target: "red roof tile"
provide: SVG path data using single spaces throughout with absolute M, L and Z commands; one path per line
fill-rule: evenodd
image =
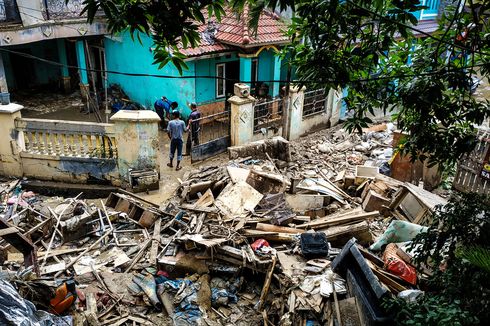
M 240 15 L 235 13 L 230 9 L 226 9 L 226 14 L 219 22 L 214 18 L 209 19 L 206 23 L 199 26 L 199 31 L 201 35 L 201 40 L 199 46 L 192 48 L 183 49 L 181 45 L 182 53 L 190 57 L 227 51 L 232 49 L 232 46 L 241 47 L 249 47 L 274 44 L 282 44 L 288 42 L 288 38 L 284 33 L 287 27 L 285 23 L 275 14 L 269 11 L 265 11 L 261 14 L 258 25 L 257 32 L 249 31 L 248 24 L 248 10 L 246 10 Z

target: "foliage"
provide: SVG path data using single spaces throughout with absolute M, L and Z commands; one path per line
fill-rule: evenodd
M 154 64 L 158 64 L 160 69 L 170 62 L 178 69 L 181 75 L 183 70 L 188 68 L 184 61 L 185 57 L 181 52 L 181 48 L 194 47 L 198 45 L 200 38 L 198 31 L 198 23 L 205 23 L 206 15 L 220 18 L 224 13 L 224 0 L 194 0 L 164 1 L 138 0 L 85 0 L 83 13 L 87 13 L 89 23 L 95 19 L 97 12 L 102 11 L 107 19 L 109 31 L 113 33 L 121 32 L 127 29 L 134 39 L 135 35 L 140 41 L 140 33 L 152 36 L 154 44 Z M 183 44 L 179 47 L 179 41 Z
M 424 265 L 433 267 L 433 274 L 428 281 L 429 289 L 424 298 L 414 303 L 404 303 L 400 300 L 392 301 L 392 307 L 398 311 L 397 320 L 401 325 L 420 325 L 411 323 L 412 319 L 423 325 L 437 325 L 444 323 L 448 320 L 452 320 L 454 325 L 464 325 L 477 324 L 476 320 L 469 317 L 476 317 L 482 325 L 490 319 L 490 286 L 488 279 L 490 275 L 488 269 L 490 262 L 488 252 L 490 248 L 490 204 L 487 197 L 475 194 L 464 194 L 460 196 L 452 198 L 447 205 L 438 209 L 427 232 L 421 233 L 413 240 L 412 247 L 415 251 L 414 263 L 418 266 Z M 460 313 L 463 318 L 456 317 Z M 475 251 L 475 247 L 480 248 Z
M 416 302 L 405 302 L 404 299 L 395 299 L 388 302 L 385 305 L 389 310 L 394 312 L 397 325 L 404 326 L 425 326 L 429 325 L 452 326 L 474 325 L 479 321 L 468 312 L 462 309 L 459 301 L 449 302 L 444 296 L 434 295 L 426 295 L 420 297 Z
M 429 157 L 432 163 L 454 163 L 465 153 L 475 146 L 475 124 L 479 125 L 490 116 L 488 101 L 476 101 L 471 94 L 472 77 L 477 73 L 475 68 L 489 59 L 479 54 L 488 50 L 488 42 L 483 40 L 487 29 L 484 10 L 490 6 L 488 0 L 475 11 L 469 10 L 461 12 L 454 6 L 447 6 L 440 20 L 439 30 L 431 37 L 417 38 L 413 29 L 417 22 L 414 12 L 423 8 L 418 0 L 406 1 L 361 1 L 347 0 L 343 1 L 307 0 L 297 1 L 296 12 L 288 33 L 298 37 L 285 51 L 293 53 L 290 63 L 298 68 L 297 73 L 300 82 L 307 84 L 313 80 L 326 87 L 349 87 L 349 94 L 345 101 L 353 113 L 346 126 L 351 130 L 359 130 L 369 121 L 368 114 L 374 114 L 375 109 L 394 112 L 399 128 L 410 135 L 402 150 L 414 159 L 419 158 L 423 160 Z M 480 18 L 464 38 L 465 29 L 476 17 Z

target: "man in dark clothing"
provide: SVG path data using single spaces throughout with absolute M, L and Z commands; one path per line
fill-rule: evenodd
M 197 106 L 194 102 L 190 106 L 192 111 L 189 117 L 188 122 L 188 127 L 187 125 L 188 130 L 190 130 L 187 140 L 186 145 L 186 155 L 190 155 L 192 146 L 196 146 L 199 145 L 199 141 L 200 121 L 201 115 L 197 108 Z
M 169 163 L 166 165 L 169 167 L 173 167 L 173 159 L 175 155 L 175 151 L 177 151 L 177 160 L 176 171 L 181 169 L 180 163 L 182 159 L 183 139 L 183 134 L 188 130 L 184 122 L 185 121 L 180 120 L 180 115 L 179 111 L 175 110 L 171 113 L 173 118 L 168 124 L 167 131 L 169 139 L 171 140 L 170 144 Z
M 166 120 L 170 120 L 170 113 L 178 107 L 178 103 L 173 101 L 168 100 L 165 96 L 162 96 L 161 98 L 157 100 L 154 104 L 155 111 L 159 116 L 161 120 L 160 122 L 160 126 L 162 130 L 165 130 L 166 126 Z

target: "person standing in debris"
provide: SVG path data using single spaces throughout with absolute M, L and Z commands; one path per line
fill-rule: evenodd
M 200 124 L 199 120 L 201 116 L 200 112 L 198 111 L 197 104 L 195 103 L 191 103 L 190 107 L 192 111 L 189 117 L 187 129 L 190 130 L 187 140 L 186 147 L 186 155 L 190 155 L 192 146 L 196 146 L 199 145 L 199 138 Z
M 157 100 L 154 104 L 155 111 L 159 116 L 161 120 L 160 122 L 160 126 L 162 130 L 165 130 L 166 126 L 166 120 L 170 120 L 170 114 L 172 111 L 177 109 L 178 105 L 178 103 L 174 101 L 171 101 L 164 96 L 161 97 L 161 98 Z
M 181 169 L 180 163 L 182 159 L 183 141 L 183 135 L 188 129 L 185 124 L 184 121 L 180 120 L 180 112 L 175 109 L 172 113 L 173 118 L 168 124 L 167 131 L 170 141 L 171 139 L 169 157 L 170 161 L 166 166 L 173 168 L 173 160 L 176 150 L 177 152 L 177 158 L 176 169 L 177 171 Z

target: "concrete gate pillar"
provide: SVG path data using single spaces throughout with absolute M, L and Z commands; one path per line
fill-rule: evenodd
M 120 110 L 109 119 L 114 123 L 114 130 L 116 137 L 118 156 L 118 168 L 121 179 L 129 180 L 128 175 L 129 169 L 155 169 L 160 172 L 158 160 L 159 150 L 159 142 L 158 125 L 160 121 L 159 117 L 155 112 L 148 110 L 140 110 L 136 111 L 124 110 Z
M 231 146 L 236 146 L 246 144 L 252 141 L 253 137 L 254 117 L 254 113 L 253 104 L 255 100 L 252 96 L 244 97 L 233 96 L 227 100 L 231 105 L 231 116 L 230 120 L 231 126 Z
M 23 134 L 18 132 L 15 127 L 15 119 L 21 117 L 21 111 L 24 106 L 17 104 L 11 103 L 7 105 L 0 105 L 0 140 L 0 175 L 9 176 L 22 177 L 23 173 L 20 155 L 20 151 L 24 145 Z

